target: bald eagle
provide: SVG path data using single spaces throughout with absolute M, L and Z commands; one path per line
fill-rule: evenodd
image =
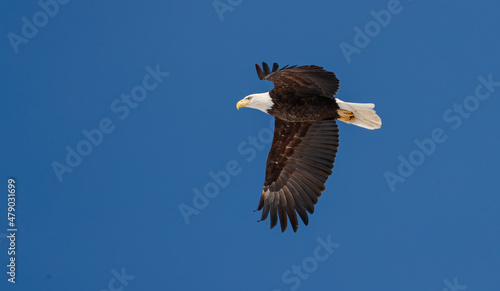
M 262 67 L 256 64 L 258 79 L 274 82 L 274 87 L 270 92 L 248 95 L 237 103 L 237 109 L 244 107 L 257 109 L 275 117 L 275 126 L 273 140 L 267 161 L 264 185 L 259 203 L 256 211 L 262 210 L 261 222 L 270 215 L 270 225 L 273 229 L 277 224 L 279 216 L 282 233 L 287 227 L 287 215 L 294 232 L 298 229 L 297 213 L 305 225 L 309 223 L 308 213 L 313 214 L 314 206 L 325 187 L 325 183 L 331 173 L 339 144 L 336 120 L 373 130 L 381 127 L 381 120 L 374 110 L 374 103 L 350 103 L 334 98 L 339 86 L 339 82 L 334 73 L 315 65 L 301 66 L 286 66 L 280 69 L 278 63 L 273 63 L 272 71 L 266 63 L 262 63 Z

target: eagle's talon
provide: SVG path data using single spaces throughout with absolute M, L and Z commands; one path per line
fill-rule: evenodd
M 341 116 L 337 119 L 344 122 L 348 122 L 353 120 L 354 118 L 354 113 L 350 111 L 343 109 L 339 109 L 338 108 L 337 113 Z

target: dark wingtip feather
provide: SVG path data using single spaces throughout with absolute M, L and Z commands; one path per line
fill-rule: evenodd
M 266 220 L 269 214 L 269 212 L 270 208 L 268 203 L 266 204 L 264 204 L 264 206 L 262 210 L 262 214 L 260 219 L 261 221 Z
M 278 221 L 278 217 L 277 208 L 272 204 L 271 203 L 270 211 L 271 229 L 275 227 L 276 226 Z
M 287 216 L 284 208 L 282 207 L 278 207 L 278 213 L 281 229 L 282 233 L 283 232 L 286 230 L 287 226 Z
M 277 63 L 273 63 L 273 65 L 272 72 L 276 72 L 279 68 L 279 64 Z
M 258 76 L 260 80 L 263 80 L 265 76 L 265 75 L 261 67 L 257 64 L 255 64 L 256 69 L 257 73 Z
M 307 226 L 309 221 L 308 216 L 306 210 L 302 209 L 303 208 L 299 209 L 296 208 L 296 210 L 304 224 Z
M 290 223 L 292 226 L 294 232 L 297 232 L 298 226 L 298 221 L 295 213 L 293 213 L 292 216 L 290 216 L 289 215 Z M 290 215 L 290 213 L 288 214 Z
M 262 64 L 263 68 L 265 74 L 267 75 L 271 73 L 270 69 L 267 63 L 263 62 Z

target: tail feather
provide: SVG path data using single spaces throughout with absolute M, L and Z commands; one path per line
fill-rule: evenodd
M 336 98 L 336 101 L 340 108 L 352 112 L 354 115 L 354 119 L 344 122 L 362 127 L 367 129 L 371 129 L 371 130 L 380 128 L 382 123 L 380 118 L 373 109 L 376 106 L 372 103 L 353 103 L 345 102 L 341 100 Z

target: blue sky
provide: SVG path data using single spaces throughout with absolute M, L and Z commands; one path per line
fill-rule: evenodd
M 495 1 L 454 2 L 416 1 L 268 1 L 39 1 L 7 1 L 1 4 L 1 120 L 0 183 L 4 197 L 0 201 L 0 290 L 451 290 L 494 290 L 500 283 L 497 271 L 500 267 L 500 199 L 498 190 L 500 81 L 500 40 L 497 35 L 499 3 Z M 236 110 L 235 103 L 248 94 L 269 91 L 273 84 L 259 81 L 253 65 L 262 61 L 294 65 L 318 64 L 336 73 L 341 82 L 337 97 L 351 102 L 374 102 L 384 125 L 374 132 L 340 123 L 340 145 L 334 169 L 307 227 L 300 223 L 298 232 L 269 230 L 269 220 L 257 223 L 261 213 L 255 213 L 262 187 L 273 119 L 257 110 Z M 16 180 L 16 284 L 8 283 L 7 181 L 10 177 Z M 189 215 L 182 215 L 180 209 L 190 209 Z

